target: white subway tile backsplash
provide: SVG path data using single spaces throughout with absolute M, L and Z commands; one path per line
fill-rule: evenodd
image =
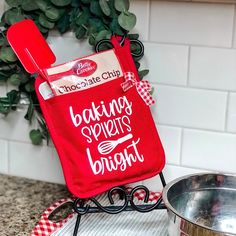
M 180 43 L 187 44 L 204 45 L 224 47 L 230 47 L 232 40 L 233 25 L 234 9 L 234 5 L 226 4 L 222 5 L 218 4 L 185 3 L 151 1 L 150 24 L 150 40 L 158 42 Z
M 167 183 L 175 179 L 185 175 L 193 174 L 205 172 L 209 172 L 211 171 L 201 170 L 202 169 L 184 167 L 168 164 L 167 164 L 163 170 L 163 174 Z M 156 176 L 151 178 L 144 181 L 143 180 L 143 184 L 147 187 L 152 191 L 162 191 L 163 188 L 160 179 L 158 175 Z
M 140 39 L 143 40 L 148 40 L 149 28 L 149 1 L 145 0 L 131 0 L 130 3 L 130 11 L 135 14 L 137 18 L 137 22 L 135 28 L 130 32 L 133 33 L 137 33 L 140 35 Z
M 226 122 L 227 122 L 227 131 L 230 132 L 236 132 L 236 93 L 230 93 L 229 97 L 228 114 L 227 118 L 228 118 Z
M 54 64 L 60 64 L 81 57 L 83 57 L 89 54 L 93 53 L 92 48 L 88 43 L 87 40 L 82 40 L 80 41 L 74 37 L 73 37 L 51 36 L 49 37 L 48 37 L 47 41 L 50 47 L 56 56 L 56 63 Z
M 6 84 L 4 83 L 0 83 L 0 97 L 2 97 L 6 96 Z
M 153 83 L 160 83 L 176 85 L 187 85 L 188 59 L 188 47 L 186 46 L 170 45 L 150 43 L 145 43 L 145 55 L 142 61 L 145 67 L 149 69 L 149 73 L 147 77 L 144 77 L 149 81 Z
M 0 140 L 0 173 L 2 173 L 7 174 L 8 172 L 8 145 L 7 141 L 3 140 Z
M 233 31 L 234 33 L 232 41 L 233 43 L 233 47 L 236 48 L 236 16 L 234 19 L 234 24 Z M 236 13 L 236 7 L 235 9 L 235 15 Z
M 167 182 L 184 175 L 207 171 L 207 170 L 229 172 L 236 174 L 236 113 L 236 25 L 233 21 L 234 15 L 235 5 L 227 4 L 209 4 L 148 0 L 131 0 L 130 11 L 137 15 L 137 24 L 133 32 L 139 33 L 145 47 L 145 54 L 142 60 L 142 69 L 147 68 L 151 71 L 146 78 L 151 82 L 155 89 L 153 96 L 156 100 L 156 104 L 152 108 L 153 115 L 165 150 L 167 162 L 163 172 Z M 27 108 L 21 106 L 19 110 L 11 113 L 5 118 L 0 114 L 0 173 L 4 173 L 59 183 L 65 183 L 59 159 L 53 145 L 47 146 L 33 146 L 28 136 L 30 129 L 38 127 L 34 122 L 31 127 L 24 118 Z M 48 42 L 57 57 L 56 65 L 94 52 L 86 40 L 80 41 L 76 39 L 73 32 L 69 32 L 62 36 L 54 31 L 50 31 Z M 152 190 L 162 191 L 162 185 L 158 176 L 135 184 L 144 184 Z M 0 87 L 0 97 L 5 96 L 7 91 L 16 88 L 8 83 L 6 87 L 4 82 Z M 5 1 L 0 1 L 0 14 L 7 9 Z
M 163 147 L 165 151 L 166 158 L 166 162 L 172 164 L 180 164 L 181 143 L 181 132 L 182 132 L 180 128 L 164 126 L 163 125 L 159 125 L 158 128 L 159 135 L 162 142 Z
M 15 142 L 9 141 L 9 174 L 19 176 L 35 179 L 43 180 L 53 182 L 59 183 L 63 182 L 62 171 L 59 162 L 58 158 L 52 153 L 53 149 L 47 146 L 35 146 L 31 144 Z
M 34 124 L 30 125 L 29 123 L 24 117 L 26 113 L 27 109 L 27 107 L 22 105 L 21 108 L 16 111 L 13 111 L 9 113 L 6 117 L 1 115 L 0 120 L 0 128 L 1 132 L 0 133 L 0 137 L 1 139 L 14 140 L 27 142 L 31 143 L 29 136 L 29 133 L 31 129 L 35 128 Z
M 56 171 L 57 169 L 57 173 L 55 173 L 55 179 L 52 181 L 59 183 L 65 184 L 65 181 L 62 168 L 59 157 L 55 148 L 53 146 L 52 152 L 53 166 L 54 164 Z
M 190 62 L 189 83 L 190 86 L 215 89 L 222 90 L 229 90 L 236 91 L 236 66 L 235 68 L 236 60 L 236 49 L 205 48 L 207 47 L 192 47 L 191 50 Z
M 182 165 L 186 166 L 213 170 L 230 173 L 236 173 L 236 135 L 230 134 L 195 130 L 185 129 L 183 135 L 182 163 Z
M 161 85 L 154 85 L 155 90 L 153 95 L 156 101 L 156 105 L 152 109 L 154 117 L 160 124 L 188 127 L 208 129 L 217 130 L 224 130 L 226 108 L 227 98 L 227 93 L 215 91 L 195 89 L 177 87 L 173 87 Z

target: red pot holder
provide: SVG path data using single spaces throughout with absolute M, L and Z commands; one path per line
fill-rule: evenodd
M 142 180 L 153 176 L 161 172 L 165 163 L 164 151 L 155 126 L 149 107 L 154 102 L 149 92 L 151 87 L 147 81 L 140 81 L 137 71 L 130 52 L 130 43 L 127 38 L 121 47 L 114 36 L 112 40 L 114 48 L 110 50 L 95 54 L 67 63 L 44 70 L 45 74 L 53 88 L 54 95 L 47 99 L 43 96 L 45 92 L 42 87 L 46 87 L 43 77 L 37 77 L 35 86 L 40 105 L 53 141 L 59 155 L 63 170 L 66 183 L 71 193 L 80 198 L 92 197 L 113 187 Z M 72 79 L 65 85 L 62 80 L 68 76 Z M 73 75 L 80 80 L 73 81 Z

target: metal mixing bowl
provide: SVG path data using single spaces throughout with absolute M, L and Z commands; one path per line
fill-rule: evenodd
M 163 200 L 168 210 L 169 220 L 169 225 L 168 230 L 169 236 L 229 236 L 236 235 L 236 176 L 222 174 L 206 173 L 189 175 L 177 179 L 169 183 L 163 190 Z

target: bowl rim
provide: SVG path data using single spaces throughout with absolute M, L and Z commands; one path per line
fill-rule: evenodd
M 192 177 L 198 176 L 209 175 L 218 175 L 234 177 L 236 178 L 236 174 L 219 172 L 214 171 L 216 172 L 199 172 L 192 174 L 184 175 L 173 180 L 167 183 L 164 187 L 162 193 L 162 198 L 164 203 L 167 208 L 167 210 L 169 210 L 176 215 L 182 219 L 188 222 L 197 226 L 205 229 L 210 230 L 213 232 L 230 236 L 236 236 L 236 233 L 229 232 L 225 231 L 221 231 L 213 229 L 210 227 L 197 223 L 192 220 L 181 215 L 170 203 L 167 197 L 168 192 L 173 185 L 181 181 L 182 180 L 188 179 Z

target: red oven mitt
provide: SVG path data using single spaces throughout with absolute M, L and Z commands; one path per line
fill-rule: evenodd
M 138 181 L 151 177 L 161 172 L 165 163 L 165 158 L 164 151 L 151 114 L 149 106 L 153 101 L 149 93 L 150 85 L 144 81 L 140 81 L 137 71 L 130 52 L 130 43 L 128 39 L 125 40 L 124 46 L 120 46 L 116 38 L 112 37 L 112 42 L 115 48 L 108 51 L 114 53 L 120 64 L 122 72 L 120 77 L 97 85 L 89 88 L 74 92 L 68 93 L 45 100 L 39 90 L 41 84 L 46 82 L 44 78 L 38 76 L 35 86 L 40 105 L 53 141 L 59 155 L 66 183 L 71 193 L 80 198 L 86 198 L 94 196 L 116 186 Z M 109 73 L 108 70 L 103 73 Z

